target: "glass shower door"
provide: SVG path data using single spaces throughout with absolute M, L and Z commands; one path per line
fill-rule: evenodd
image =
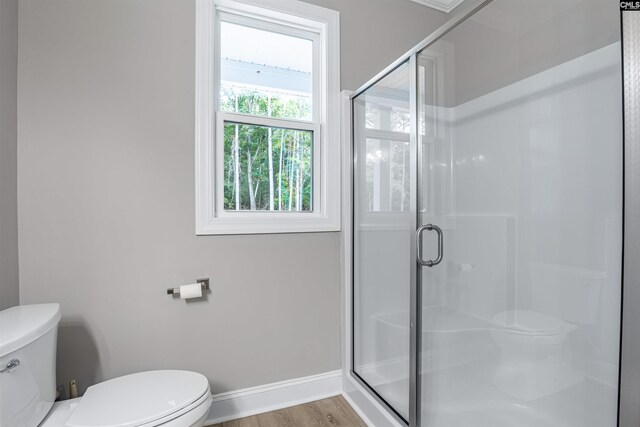
M 419 283 L 421 288 L 420 373 L 421 425 L 432 427 L 472 426 L 477 427 L 607 427 L 616 425 L 620 310 L 622 227 L 622 138 L 619 18 L 616 8 L 601 0 L 568 1 L 496 0 L 421 52 L 418 58 L 418 222 L 421 226 Z
M 353 356 L 353 370 L 355 375 L 395 412 L 396 416 L 408 421 L 409 403 L 410 344 L 409 312 L 412 262 L 410 244 L 415 227 L 415 180 L 410 177 L 416 173 L 416 154 L 410 140 L 412 118 L 410 104 L 410 67 L 407 61 L 353 100 L 354 164 L 354 223 Z

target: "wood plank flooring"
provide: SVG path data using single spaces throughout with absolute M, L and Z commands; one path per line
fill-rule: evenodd
M 209 427 L 353 427 L 366 427 L 366 425 L 341 395 L 333 397 L 275 411 L 217 424 Z

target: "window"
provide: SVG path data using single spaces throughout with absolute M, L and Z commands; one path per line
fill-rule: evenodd
M 234 234 L 327 231 L 339 231 L 340 172 L 339 89 L 339 17 L 337 12 L 293 0 L 275 2 L 267 0 L 198 0 L 196 38 L 196 234 Z

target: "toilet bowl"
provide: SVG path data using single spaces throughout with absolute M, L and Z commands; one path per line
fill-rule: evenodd
M 53 404 L 56 396 L 55 361 L 57 326 L 61 316 L 59 304 L 41 304 L 15 307 L 0 312 L 0 426 L 5 427 L 156 427 L 202 427 L 208 414 L 212 400 L 208 379 L 199 373 L 175 370 L 147 371 L 112 379 L 89 387 L 83 397 Z
M 529 401 L 554 394 L 579 382 L 583 378 L 571 366 L 571 360 L 563 350 L 567 336 L 577 327 L 555 317 L 529 310 L 500 311 L 493 317 L 494 327 L 490 333 L 500 353 L 499 363 L 494 376 L 493 383 L 498 389 L 511 396 L 524 401 Z

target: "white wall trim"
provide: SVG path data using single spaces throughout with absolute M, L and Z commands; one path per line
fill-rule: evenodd
M 415 2 L 434 9 L 447 13 L 449 13 L 463 2 L 465 0 L 412 0 Z
M 316 375 L 300 378 L 214 395 L 212 405 L 208 416 L 205 425 L 210 425 L 293 406 L 342 394 L 342 370 L 337 370 Z
M 353 155 L 352 151 L 351 102 L 351 91 L 344 90 L 341 94 L 341 124 L 342 168 L 341 209 L 343 226 L 341 235 L 341 308 L 342 342 L 342 368 L 345 379 L 351 370 L 351 307 L 352 303 L 351 294 L 352 270 L 352 185 L 352 171 Z
M 341 193 L 342 207 L 342 222 L 344 226 L 341 233 L 341 279 L 342 295 L 341 299 L 342 307 L 341 313 L 342 321 L 342 395 L 367 425 L 374 426 L 406 427 L 396 421 L 389 411 L 384 407 L 366 390 L 354 379 L 351 373 L 351 302 L 352 262 L 351 258 L 352 250 L 352 229 L 351 224 L 352 206 L 352 183 L 351 168 L 353 160 L 351 134 L 351 103 L 350 96 L 353 92 L 344 90 L 341 94 L 341 117 L 342 173 L 342 189 Z

